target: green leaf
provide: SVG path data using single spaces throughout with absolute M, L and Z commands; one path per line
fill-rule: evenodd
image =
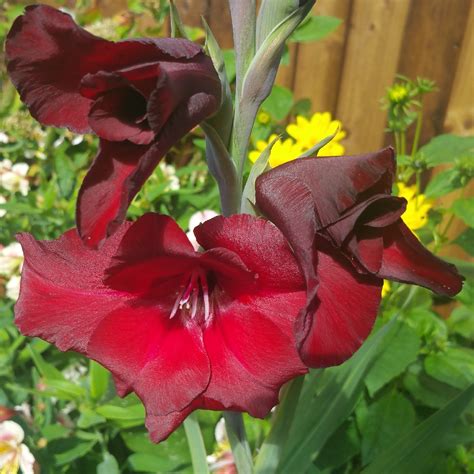
M 450 168 L 439 173 L 432 178 L 428 184 L 426 188 L 424 193 L 427 197 L 431 198 L 435 198 L 443 196 L 463 186 L 463 182 L 460 174 L 458 169 L 454 168 Z
M 279 137 L 277 137 L 270 143 L 267 146 L 262 152 L 256 162 L 253 164 L 243 191 L 241 203 L 241 212 L 255 215 L 254 207 L 256 198 L 255 193 L 255 183 L 257 178 L 264 172 L 267 167 L 269 159 L 271 154 L 271 150 L 276 142 L 278 141 Z
M 38 353 L 30 342 L 27 347 L 35 365 L 38 370 L 42 376 L 46 378 L 50 381 L 55 379 L 58 380 L 65 380 L 63 374 L 57 369 L 52 365 L 46 362 L 39 352 Z
M 118 463 L 115 457 L 106 451 L 103 455 L 103 460 L 97 467 L 97 474 L 120 474 L 120 469 Z
M 309 42 L 318 41 L 323 39 L 336 30 L 338 26 L 342 23 L 342 20 L 338 18 L 329 16 L 313 16 L 301 24 L 290 37 L 290 41 L 297 42 Z
M 462 336 L 467 339 L 474 340 L 474 312 L 469 308 L 465 306 L 459 306 L 454 309 L 447 321 L 448 326 L 451 331 Z
M 474 197 L 469 198 L 465 198 L 457 199 L 453 204 L 451 208 L 452 212 L 459 218 L 465 222 L 469 227 L 474 228 Z
M 385 347 L 387 334 L 391 333 L 394 326 L 393 320 L 374 335 L 370 337 L 350 360 L 338 367 L 325 370 L 322 389 L 317 395 L 309 399 L 300 401 L 290 433 L 288 442 L 285 447 L 283 457 L 279 467 L 279 472 L 305 472 L 311 465 L 313 460 L 320 452 L 329 438 L 339 427 L 353 410 L 363 390 L 363 385 L 364 378 L 379 354 L 381 347 Z M 320 381 L 320 377 L 311 378 L 307 376 L 306 384 L 311 384 Z
M 456 238 L 453 242 L 458 245 L 466 252 L 470 255 L 474 256 L 474 228 L 468 228 Z
M 421 423 L 406 436 L 401 439 L 384 452 L 377 456 L 375 460 L 361 473 L 366 474 L 421 474 L 425 463 L 443 442 L 444 437 L 450 430 L 474 396 L 474 384 L 469 387 L 440 410 Z
M 474 158 L 474 137 L 464 137 L 448 134 L 444 134 L 435 137 L 427 144 L 420 148 L 418 154 L 422 157 L 429 167 L 433 167 L 445 163 L 452 163 L 459 159 L 468 158 Z
M 438 381 L 427 375 L 420 363 L 415 363 L 409 367 L 403 379 L 403 383 L 406 390 L 422 405 L 434 408 L 439 408 L 445 405 L 450 399 L 458 394 L 460 391 L 444 383 Z
M 101 399 L 105 394 L 107 390 L 109 382 L 110 376 L 109 371 L 102 366 L 96 362 L 91 360 L 90 362 L 89 375 L 90 392 L 92 399 L 97 400 Z
M 228 50 L 223 50 L 223 55 L 225 66 L 226 73 L 229 83 L 232 83 L 235 79 L 236 75 L 235 54 L 234 50 L 232 49 L 226 49 Z
M 346 421 L 328 440 L 315 462 L 318 469 L 325 470 L 332 472 L 337 468 L 345 464 L 360 451 L 360 439 L 356 425 L 353 419 L 350 421 Z
M 80 416 L 77 422 L 77 426 L 82 429 L 86 429 L 90 427 L 101 423 L 107 421 L 104 417 L 98 414 L 92 409 L 86 407 L 80 410 Z
M 67 437 L 71 430 L 68 428 L 60 424 L 51 424 L 53 425 L 48 425 L 41 429 L 41 433 L 43 437 L 50 441 Z
M 60 445 L 63 446 L 72 445 L 72 447 L 68 449 L 61 448 L 61 451 L 54 455 L 55 462 L 56 466 L 60 466 L 64 465 L 69 464 L 76 459 L 84 456 L 93 448 L 97 441 L 83 441 L 76 438 L 71 438 L 65 441 Z
M 142 404 L 138 404 L 125 407 L 110 404 L 106 404 L 100 406 L 96 408 L 96 412 L 100 415 L 110 420 L 127 421 L 144 420 L 145 414 L 145 410 Z
M 58 185 L 61 196 L 67 199 L 71 197 L 76 183 L 76 177 L 77 173 L 72 163 L 65 153 L 60 150 L 56 150 L 53 157 L 55 168 L 56 173 L 58 181 Z
M 87 393 L 84 387 L 81 386 L 67 380 L 49 379 L 45 379 L 46 388 L 45 392 L 49 392 L 50 395 L 55 396 L 62 399 L 70 399 L 81 400 L 87 398 Z
M 294 102 L 293 95 L 292 91 L 285 87 L 275 85 L 267 99 L 262 103 L 262 108 L 267 112 L 277 121 L 282 121 L 287 117 L 291 110 Z
M 182 38 L 189 39 L 184 26 L 182 22 L 180 17 L 179 12 L 174 3 L 174 1 L 170 0 L 170 8 L 169 12 L 170 16 L 171 34 L 172 38 Z
M 410 431 L 413 427 L 415 423 L 415 411 L 409 400 L 399 393 L 391 389 L 375 402 L 370 404 L 364 416 L 357 418 L 358 425 L 362 436 L 362 441 L 361 452 L 363 465 L 370 463 L 379 453 L 389 448 L 399 439 Z
M 435 379 L 457 388 L 464 389 L 474 383 L 474 349 L 450 347 L 443 352 L 429 355 L 425 358 L 424 365 L 426 373 Z
M 394 325 L 394 327 L 386 339 L 384 351 L 379 356 L 368 373 L 365 382 L 370 395 L 372 396 L 381 388 L 391 380 L 402 373 L 409 364 L 416 360 L 420 346 L 420 339 L 415 330 L 410 327 L 405 323 L 397 321 Z

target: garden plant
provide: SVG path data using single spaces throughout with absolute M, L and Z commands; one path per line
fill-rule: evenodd
M 456 245 L 474 255 L 474 201 L 466 192 L 474 173 L 474 138 L 443 134 L 421 144 L 424 98 L 437 90 L 430 79 L 398 76 L 381 101 L 388 117 L 387 137 L 394 145 L 357 155 L 346 153 L 344 124 L 326 111 L 311 112 L 311 104 L 274 83 L 280 63 L 288 54 L 287 42 L 318 40 L 332 33 L 340 23 L 337 18 L 310 16 L 315 0 L 262 0 L 257 11 L 255 0 L 229 0 L 235 49 L 222 50 L 204 19 L 202 28 L 185 27 L 173 2 L 145 2 L 129 1 L 130 11 L 154 19 L 145 27 L 129 17 L 101 18 L 80 1 L 74 12 L 41 5 L 0 7 L 0 32 L 5 44 L 5 67 L 0 76 L 0 320 L 0 474 L 179 472 L 209 473 L 468 473 L 474 471 L 474 265 L 443 252 L 447 245 Z M 449 230 L 458 219 L 466 229 L 453 239 Z M 458 196 L 447 209 L 438 200 L 452 192 Z M 453 311 L 443 318 L 438 309 L 449 304 Z M 164 37 L 168 19 L 172 38 Z

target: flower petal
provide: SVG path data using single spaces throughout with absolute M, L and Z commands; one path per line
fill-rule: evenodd
M 343 213 L 357 203 L 374 194 L 390 194 L 395 168 L 394 150 L 390 147 L 377 152 L 363 155 L 316 158 L 304 158 L 287 163 L 259 176 L 256 182 L 256 192 L 257 206 L 261 209 L 266 209 L 274 198 L 274 194 L 278 193 L 277 182 L 272 186 L 266 182 L 277 176 L 284 176 L 288 178 L 295 178 L 305 184 L 313 195 L 316 213 L 318 228 L 325 227 L 337 221 Z M 297 222 L 299 217 L 288 216 L 291 221 Z M 273 220 L 273 216 L 264 210 L 268 218 Z
M 197 324 L 184 325 L 179 318 L 169 319 L 170 307 L 161 305 L 155 300 L 149 302 L 141 300 L 135 303 L 111 313 L 102 320 L 95 330 L 87 348 L 87 356 L 96 360 L 115 373 L 120 374 L 121 381 L 132 387 L 144 403 L 149 414 L 164 415 L 183 409 L 205 390 L 208 384 L 210 375 L 209 361 L 204 348 L 201 329 Z
M 272 224 L 266 220 L 245 214 L 239 214 L 228 217 L 220 216 L 213 218 L 198 226 L 194 230 L 197 239 L 204 249 L 212 249 L 218 247 L 222 247 L 231 251 L 238 255 L 247 268 L 258 275 L 258 288 L 262 291 L 272 292 L 297 291 L 304 290 L 304 283 L 295 258 L 281 232 Z
M 318 304 L 311 321 L 310 331 L 302 331 L 296 336 L 301 348 L 300 354 L 304 362 L 311 367 L 323 367 L 337 365 L 345 361 L 358 349 L 368 336 L 376 318 L 381 297 L 381 288 L 384 280 L 370 275 L 359 275 L 345 258 L 323 241 L 319 240 L 316 246 L 318 250 L 317 265 L 317 270 L 320 282 L 317 294 Z
M 85 353 L 89 339 L 95 327 L 101 319 L 128 300 L 126 295 L 119 296 L 104 286 L 102 282 L 104 271 L 108 265 L 128 224 L 124 224 L 114 237 L 106 242 L 100 252 L 87 249 L 81 241 L 75 230 L 69 231 L 55 241 L 36 241 L 30 234 L 19 234 L 17 238 L 22 245 L 25 255 L 25 261 L 22 272 L 20 297 L 15 307 L 15 322 L 24 335 L 39 337 L 57 345 L 60 350 L 74 350 Z
M 174 112 L 157 138 L 155 142 L 148 146 L 134 144 L 127 142 L 109 142 L 102 139 L 100 150 L 80 189 L 76 217 L 79 232 L 84 242 L 91 247 L 96 247 L 123 222 L 128 207 L 135 196 L 165 154 L 182 136 L 216 110 L 218 104 L 214 96 L 202 92 L 191 97 L 187 103 L 182 105 Z
M 383 234 L 384 245 L 382 265 L 378 275 L 383 278 L 420 285 L 428 288 L 440 294 L 452 296 L 458 293 L 462 288 L 463 277 L 457 271 L 456 267 L 440 259 L 427 250 L 408 228 L 400 219 L 398 222 L 389 227 L 384 229 Z
M 183 39 L 163 39 L 149 40 L 143 39 L 123 41 L 115 43 L 96 37 L 77 25 L 69 15 L 46 5 L 34 5 L 26 8 L 25 14 L 16 19 L 8 35 L 6 44 L 7 66 L 11 78 L 34 117 L 45 125 L 66 126 L 77 132 L 84 133 L 89 131 L 87 116 L 91 103 L 90 99 L 80 96 L 79 89 L 81 80 L 87 73 L 94 73 L 100 70 L 112 71 L 136 64 L 162 60 L 191 59 L 203 51 L 198 45 Z
M 249 297 L 222 304 L 218 314 L 204 332 L 205 347 L 210 360 L 212 373 L 210 382 L 204 394 L 207 399 L 219 401 L 228 409 L 237 409 L 249 412 L 252 416 L 263 417 L 278 403 L 278 395 L 281 385 L 292 378 L 307 372 L 295 348 L 293 332 L 294 321 L 299 311 L 305 302 L 305 291 L 273 294 L 269 297 Z
M 93 131 L 102 138 L 109 141 L 122 141 L 127 139 L 136 144 L 148 144 L 154 139 L 154 134 L 151 130 L 143 117 L 146 113 L 146 100 L 139 92 L 129 87 L 125 88 L 117 88 L 106 92 L 94 102 L 90 110 L 89 117 L 89 123 Z

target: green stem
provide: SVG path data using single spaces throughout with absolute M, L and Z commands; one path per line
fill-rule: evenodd
M 422 126 L 423 113 L 422 109 L 420 109 L 417 115 L 417 120 L 414 138 L 412 148 L 411 155 L 411 157 L 412 163 L 418 150 Z
M 256 461 L 255 470 L 256 474 L 272 474 L 276 472 L 279 464 L 286 441 L 288 437 L 291 426 L 298 403 L 303 385 L 304 379 L 304 375 L 287 383 L 283 389 L 283 394 L 274 419 L 271 430 L 261 447 L 259 454 Z
M 395 146 L 397 155 L 400 154 L 401 154 L 400 145 L 400 141 L 399 132 L 394 132 Z
M 223 413 L 226 425 L 226 430 L 232 450 L 235 463 L 237 468 L 238 474 L 253 474 L 253 467 L 251 451 L 247 440 L 243 421 L 242 414 L 237 412 L 225 412 Z
M 193 413 L 188 416 L 184 422 L 184 427 L 192 460 L 193 470 L 195 473 L 204 474 L 208 474 L 209 470 L 206 455 L 207 457 L 204 443 L 198 421 L 196 413 Z
M 406 153 L 406 132 L 404 131 L 402 131 L 400 135 L 400 153 L 401 155 L 405 155 Z

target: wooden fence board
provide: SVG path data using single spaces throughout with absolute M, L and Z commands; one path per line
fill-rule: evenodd
M 380 108 L 380 99 L 384 94 L 387 86 L 391 83 L 396 72 L 403 34 L 410 3 L 409 0 L 382 0 L 375 2 L 371 0 L 355 0 L 353 4 L 343 70 L 343 75 L 340 88 L 336 115 L 343 123 L 348 135 L 346 142 L 347 151 L 351 153 L 360 153 L 380 148 L 384 142 L 385 114 Z
M 419 75 L 436 81 L 439 91 L 427 96 L 424 104 L 425 116 L 420 143 L 425 143 L 430 137 L 442 132 L 444 119 L 459 56 L 463 36 L 465 31 L 471 0 L 417 0 L 412 2 L 402 48 L 403 52 L 398 67 L 398 72 L 414 79 Z
M 307 98 L 311 99 L 313 111 L 330 111 L 333 115 L 336 110 L 336 104 L 342 69 L 346 33 L 350 10 L 350 0 L 327 0 L 316 3 L 312 14 L 338 17 L 344 21 L 336 31 L 323 41 L 307 43 L 298 45 L 297 60 L 293 85 L 296 99 Z

